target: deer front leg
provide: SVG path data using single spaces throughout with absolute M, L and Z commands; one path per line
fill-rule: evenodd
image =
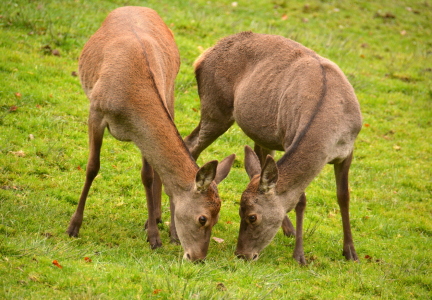
M 350 224 L 349 209 L 349 203 L 350 199 L 348 179 L 349 170 L 353 156 L 352 153 L 342 163 L 334 164 L 334 168 L 336 180 L 337 190 L 337 196 L 338 202 L 340 209 L 342 218 L 343 232 L 344 237 L 343 244 L 343 254 L 347 260 L 351 260 L 358 261 L 358 257 L 356 252 L 354 246 Z
M 304 213 L 306 205 L 306 198 L 304 192 L 300 197 L 299 201 L 297 204 L 295 208 L 296 216 L 296 231 L 295 246 L 293 256 L 293 258 L 299 262 L 300 264 L 305 265 L 306 261 L 304 256 L 303 241 L 302 230 L 303 232 L 303 223 Z
M 77 208 L 71 219 L 67 230 L 67 234 L 71 237 L 77 237 L 83 220 L 83 216 L 86 200 L 91 186 L 94 179 L 97 175 L 99 171 L 100 167 L 100 151 L 102 146 L 102 142 L 103 138 L 104 128 L 100 126 L 100 122 L 96 122 L 91 115 L 89 119 L 89 145 L 90 151 L 86 171 L 86 178 L 85 182 L 79 201 Z
M 157 172 L 154 172 L 153 183 L 152 187 L 153 193 L 154 213 L 156 220 L 156 224 L 162 223 L 162 213 L 161 209 L 162 193 L 162 183 L 160 177 Z M 148 219 L 145 224 L 145 229 L 149 228 L 148 227 Z
M 154 198 L 153 189 L 154 177 L 154 173 L 153 169 L 147 161 L 143 157 L 143 166 L 141 174 L 142 180 L 144 186 L 146 191 L 147 205 L 148 212 L 147 229 L 147 239 L 152 249 L 155 249 L 162 246 L 162 244 L 156 220 L 155 207 L 156 207 L 155 202 L 158 200 Z
M 215 120 L 213 119 L 204 119 L 205 117 L 203 115 L 201 120 L 197 127 L 184 139 L 184 141 L 192 156 L 196 161 L 200 154 L 204 150 L 210 145 L 220 136 L 224 133 L 233 125 L 234 121 L 233 119 L 228 117 Z
M 170 239 L 171 243 L 176 244 L 180 244 L 180 241 L 177 234 L 175 222 L 175 217 L 174 219 L 175 213 L 175 205 L 170 197 L 170 210 L 171 214 L 170 229 Z
M 295 229 L 291 221 L 288 217 L 289 216 L 285 216 L 282 222 L 282 227 L 281 225 L 284 235 L 288 237 L 294 237 L 296 236 Z

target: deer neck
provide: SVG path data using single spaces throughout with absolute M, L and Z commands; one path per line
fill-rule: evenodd
M 281 195 L 282 205 L 289 211 L 295 208 L 295 204 L 298 202 L 299 198 L 309 184 L 319 173 L 326 163 L 325 156 L 321 153 L 311 153 L 310 150 L 300 146 L 294 151 L 290 153 L 288 151 L 277 163 L 279 172 L 279 176 L 276 188 L 276 194 Z
M 171 118 L 170 117 L 168 122 L 154 122 L 154 125 L 148 124 L 146 129 L 145 138 L 142 138 L 135 142 L 140 149 L 145 160 L 153 167 L 155 172 L 157 172 L 166 188 L 168 193 L 176 189 L 188 190 L 194 185 L 196 173 L 199 168 L 186 147 Z

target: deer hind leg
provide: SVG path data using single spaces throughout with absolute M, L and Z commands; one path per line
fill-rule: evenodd
M 358 257 L 355 250 L 351 232 L 349 212 L 349 204 L 350 198 L 348 180 L 349 169 L 350 167 L 353 155 L 352 156 L 352 152 L 343 162 L 334 164 L 334 168 L 336 180 L 337 190 L 337 196 L 338 202 L 340 209 L 342 218 L 343 232 L 344 237 L 343 246 L 343 254 L 347 260 L 351 260 L 358 261 Z
M 254 149 L 254 150 L 258 157 L 260 161 L 261 167 L 262 167 L 264 163 L 267 156 L 267 155 L 271 155 L 273 158 L 276 151 L 268 149 L 258 145 L 255 142 Z M 288 217 L 289 216 L 285 216 L 283 220 L 281 225 L 284 235 L 290 237 L 295 237 L 295 229 L 291 221 Z
M 70 221 L 67 231 L 66 231 L 70 237 L 77 237 L 83 220 L 83 215 L 87 197 L 91 186 L 94 179 L 97 175 L 99 171 L 100 167 L 100 153 L 102 145 L 103 137 L 105 126 L 102 125 L 101 118 L 94 115 L 93 116 L 91 112 L 88 123 L 89 145 L 89 156 L 86 171 L 86 178 L 84 186 L 82 190 L 81 194 L 77 208 Z
M 160 198 L 158 199 L 155 198 L 154 190 L 154 181 L 155 175 L 153 169 L 147 161 L 143 157 L 143 165 L 141 173 L 142 181 L 145 188 L 146 193 L 148 213 L 147 228 L 147 239 L 152 249 L 155 249 L 162 246 L 159 231 L 157 225 L 157 213 L 156 208 L 160 202 Z
M 296 229 L 295 242 L 295 246 L 293 254 L 293 258 L 298 261 L 299 264 L 305 265 L 306 263 L 303 246 L 303 223 L 304 213 L 306 205 L 306 197 L 304 193 L 303 192 L 295 208 L 296 216 Z

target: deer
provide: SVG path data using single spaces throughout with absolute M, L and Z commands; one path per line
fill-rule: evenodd
M 71 219 L 67 232 L 72 237 L 77 237 L 83 221 L 84 208 L 90 187 L 100 168 L 100 155 L 105 127 L 116 140 L 132 142 L 139 148 L 142 158 L 141 178 L 146 192 L 148 214 L 147 227 L 147 239 L 152 249 L 163 246 L 157 224 L 161 218 L 160 208 L 162 183 L 170 200 L 171 219 L 170 226 L 171 242 L 179 241 L 184 251 L 183 259 L 194 261 L 206 259 L 212 228 L 217 223 L 221 204 L 217 186 L 228 174 L 235 158 L 234 154 L 229 156 L 219 163 L 215 160 L 208 162 L 200 168 L 190 154 L 174 123 L 174 84 L 180 65 L 180 58 L 173 34 L 155 10 L 143 7 L 127 6 L 115 9 L 108 15 L 100 27 L 91 37 L 85 45 L 79 59 L 79 74 L 82 87 L 90 103 L 88 124 L 89 144 L 89 156 L 87 166 L 85 183 L 76 210 Z
M 246 260 L 256 260 L 263 249 L 272 241 L 288 212 L 295 210 L 296 217 L 295 242 L 293 257 L 299 264 L 306 264 L 303 246 L 303 221 L 306 204 L 305 189 L 326 164 L 333 164 L 337 189 L 337 198 L 342 218 L 343 236 L 343 254 L 347 260 L 358 261 L 351 232 L 349 209 L 350 196 L 348 182 L 349 171 L 353 156 L 354 142 L 362 126 L 360 106 L 352 86 L 340 68 L 333 62 L 316 54 L 313 50 L 285 37 L 248 32 L 242 32 L 224 38 L 201 54 L 193 64 L 201 103 L 201 118 L 197 127 L 184 140 L 194 158 L 236 122 L 241 129 L 255 143 L 254 150 L 250 146 L 245 147 L 244 165 L 250 181 L 241 196 L 239 209 L 240 225 L 235 255 Z M 272 155 L 272 151 L 284 151 L 283 156 L 276 162 Z

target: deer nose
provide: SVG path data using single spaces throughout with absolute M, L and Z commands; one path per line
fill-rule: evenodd
M 246 260 L 257 260 L 259 256 L 258 253 L 246 253 L 248 254 L 243 253 L 235 252 L 235 254 L 238 258 Z
M 183 259 L 185 259 L 195 263 L 199 263 L 204 262 L 205 258 L 205 256 L 199 255 L 191 255 L 190 253 L 186 252 L 185 251 L 185 255 L 184 253 Z

